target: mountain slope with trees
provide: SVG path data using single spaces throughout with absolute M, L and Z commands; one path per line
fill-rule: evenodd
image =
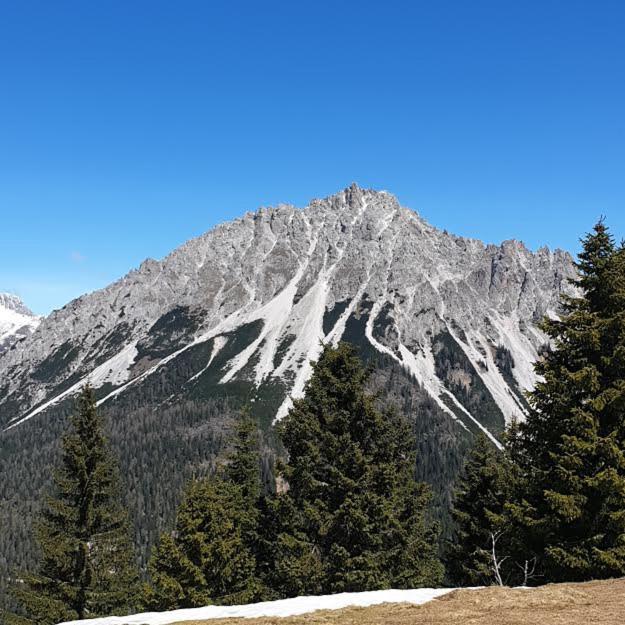
M 502 570 L 507 570 L 504 580 L 518 580 L 522 572 L 521 583 L 580 581 L 625 576 L 625 246 L 616 245 L 603 221 L 584 240 L 577 264 L 579 296 L 565 298 L 561 317 L 544 319 L 543 326 L 552 343 L 535 366 L 540 379 L 528 398 L 530 409 L 527 419 L 510 430 L 505 451 L 497 453 L 480 440 L 470 455 L 454 500 L 455 541 L 449 553 L 451 578 L 462 582 L 493 579 L 501 583 Z
M 185 244 L 162 261 L 150 261 L 106 289 L 84 296 L 46 318 L 32 337 L 0 357 L 0 524 L 9 530 L 0 534 L 0 585 L 13 567 L 32 566 L 37 558 L 29 527 L 37 513 L 77 390 L 90 379 L 107 425 L 107 433 L 120 462 L 122 482 L 143 568 L 159 535 L 171 525 L 187 479 L 210 475 L 228 454 L 231 434 L 242 408 L 248 404 L 261 430 L 262 485 L 270 490 L 277 456 L 283 452 L 273 426 L 275 416 L 284 416 L 290 405 L 289 395 L 300 398 L 323 343 L 351 342 L 372 370 L 367 390 L 380 393 L 380 406 L 391 402 L 407 418 L 417 435 L 417 477 L 431 486 L 436 514 L 448 534 L 448 510 L 453 483 L 474 436 L 482 431 L 499 441 L 508 418 L 528 412 L 522 392 L 536 381 L 530 365 L 548 338 L 534 325 L 545 313 L 557 310 L 560 293 L 573 291 L 566 279 L 573 275 L 569 254 L 542 249 L 534 254 L 513 240 L 496 247 L 436 230 L 387 193 L 361 189 L 355 185 L 331 197 L 314 201 L 303 210 L 288 206 L 258 210 Z
M 391 588 L 410 588 L 440 584 L 444 570 L 438 556 L 438 527 L 431 519 L 429 488 L 415 479 L 415 439 L 407 420 L 391 410 L 379 411 L 375 397 L 366 391 L 367 374 L 353 348 L 343 342 L 336 348 L 326 346 L 306 387 L 304 398 L 296 401 L 279 432 L 289 459 L 277 469 L 280 487 L 270 494 L 260 495 L 261 471 L 258 441 L 250 416 L 245 414 L 237 430 L 234 449 L 225 468 L 212 477 L 191 481 L 179 510 L 173 532 L 164 532 L 150 562 L 150 578 L 146 592 L 146 607 L 159 610 L 249 602 L 253 600 Z

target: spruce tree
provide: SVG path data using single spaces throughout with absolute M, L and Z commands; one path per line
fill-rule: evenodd
M 542 327 L 552 340 L 552 348 L 535 367 L 541 379 L 530 396 L 531 412 L 522 429 L 520 457 L 527 480 L 524 495 L 512 508 L 517 518 L 527 530 L 528 547 L 537 554 L 546 581 L 576 581 L 625 575 L 625 253 L 615 245 L 605 225 L 601 221 L 584 240 L 577 264 L 580 296 L 564 298 L 562 318 L 545 320 Z
M 191 481 L 177 513 L 174 532 L 163 534 L 152 556 L 149 567 L 151 582 L 145 589 L 145 602 L 148 609 L 161 610 L 197 607 L 213 604 L 236 604 L 251 601 L 257 592 L 254 557 L 246 545 L 243 535 L 244 519 L 243 499 L 240 487 L 217 477 Z
M 36 536 L 41 552 L 41 560 L 37 572 L 15 576 L 19 579 L 12 591 L 23 608 L 24 618 L 14 617 L 15 622 L 28 622 L 44 625 L 69 620 L 114 614 L 125 614 L 137 608 L 139 603 L 138 576 L 129 531 L 127 515 L 121 503 L 117 468 L 108 446 L 92 389 L 87 385 L 81 391 L 75 413 L 70 422 L 70 429 L 62 441 L 61 464 L 54 476 L 54 488 L 36 525 Z
M 289 459 L 282 472 L 289 490 L 279 498 L 281 528 L 276 543 L 276 584 L 285 595 L 325 592 L 357 591 L 396 587 L 402 588 L 438 584 L 442 576 L 442 567 L 437 556 L 437 531 L 425 520 L 430 493 L 425 486 L 416 482 L 414 444 L 411 429 L 404 419 L 391 410 L 383 413 L 376 407 L 376 397 L 366 391 L 367 374 L 352 347 L 342 342 L 337 349 L 325 346 L 306 387 L 304 398 L 296 400 L 283 424 L 281 434 Z
M 261 461 L 261 434 L 257 422 L 251 415 L 250 410 L 245 408 L 236 424 L 233 446 L 225 470 L 225 478 L 240 489 L 242 506 L 241 513 L 241 536 L 247 550 L 254 558 L 255 571 L 250 581 L 250 601 L 275 598 L 266 585 L 271 565 L 274 534 L 272 528 L 272 519 L 273 509 L 271 498 L 263 492 Z
M 453 535 L 447 547 L 446 572 L 451 583 L 461 586 L 475 586 L 496 584 L 493 556 L 493 546 L 502 568 L 499 572 L 504 583 L 514 585 L 523 581 L 524 560 L 517 539 L 516 531 L 511 525 L 506 506 L 514 497 L 517 480 L 516 465 L 508 458 L 508 451 L 499 451 L 485 435 L 479 433 L 466 460 L 455 494 L 452 507 Z
M 259 518 L 259 502 L 262 491 L 260 452 L 260 437 L 257 423 L 251 416 L 250 411 L 245 409 L 235 427 L 235 433 L 232 451 L 225 469 L 225 478 L 230 482 L 240 488 L 242 503 L 242 536 L 248 548 L 253 551 L 257 540 L 257 529 Z

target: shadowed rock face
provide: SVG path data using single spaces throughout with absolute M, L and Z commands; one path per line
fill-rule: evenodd
M 40 322 L 40 318 L 30 311 L 17 296 L 10 294 L 0 293 L 0 355 L 31 334 Z
M 392 194 L 353 187 L 301 209 L 286 205 L 256 211 L 191 240 L 160 261 L 149 260 L 105 289 L 80 297 L 44 319 L 34 333 L 0 357 L 0 426 L 15 426 L 30 418 L 45 419 L 48 409 L 73 393 L 89 377 L 104 404 L 167 370 L 173 360 L 188 358 L 188 379 L 179 382 L 181 387 L 226 385 L 241 381 L 256 389 L 258 402 L 272 388 L 272 416 L 283 417 L 290 406 L 289 396 L 300 396 L 322 342 L 349 338 L 385 354 L 402 366 L 447 414 L 463 427 L 470 423 L 496 435 L 506 418 L 523 417 L 525 407 L 521 391 L 534 385 L 532 362 L 547 339 L 534 324 L 546 314 L 556 314 L 561 293 L 572 290 L 567 280 L 575 275 L 570 255 L 542 248 L 534 254 L 518 241 L 507 241 L 498 246 L 450 235 L 429 225 L 416 213 L 400 206 Z M 478 412 L 488 404 L 488 419 Z M 476 392 L 484 401 L 476 403 Z

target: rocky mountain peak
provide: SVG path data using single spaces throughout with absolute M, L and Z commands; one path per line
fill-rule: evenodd
M 404 369 L 448 417 L 487 430 L 467 398 L 478 386 L 491 403 L 500 430 L 507 419 L 523 417 L 525 407 L 521 391 L 534 385 L 532 362 L 547 339 L 536 326 L 536 320 L 557 310 L 561 293 L 571 289 L 567 279 L 574 274 L 570 255 L 542 249 L 535 254 L 518 241 L 506 241 L 497 246 L 453 235 L 432 226 L 388 192 L 363 189 L 355 184 L 327 198 L 314 200 L 303 210 L 284 204 L 249 213 L 184 244 L 161 261 L 149 260 L 109 287 L 81 297 L 48 317 L 27 343 L 27 349 L 7 352 L 0 359 L 0 375 L 7 379 L 7 395 L 0 399 L 0 426 L 4 401 L 23 407 L 17 417 L 12 412 L 5 424 L 15 425 L 47 411 L 73 393 L 87 378 L 101 391 L 103 404 L 142 384 L 175 361 L 199 350 L 205 352 L 180 388 L 210 388 L 221 394 L 233 385 L 243 385 L 257 402 L 271 390 L 272 404 L 264 407 L 273 418 L 285 415 L 292 397 L 301 395 L 322 343 L 347 339 L 388 358 Z

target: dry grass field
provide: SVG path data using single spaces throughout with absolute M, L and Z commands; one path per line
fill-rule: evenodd
M 234 619 L 191 621 L 184 625 L 625 625 L 625 579 L 576 584 L 564 584 L 550 585 L 530 590 L 493 587 L 477 590 L 458 590 L 421 606 L 413 606 L 406 604 L 387 604 L 366 608 L 351 608 L 334 611 L 321 611 L 295 617 L 280 618 Z

